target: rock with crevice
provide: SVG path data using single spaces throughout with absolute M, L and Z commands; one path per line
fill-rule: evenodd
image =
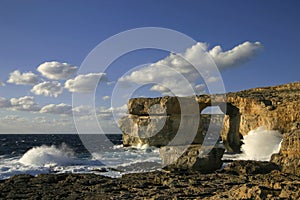
M 297 129 L 284 134 L 283 135 L 283 139 L 281 145 L 280 152 L 277 154 L 272 155 L 271 161 L 281 166 L 281 170 L 286 173 L 295 174 L 299 176 L 300 176 L 300 129 Z
M 123 146 L 134 146 L 147 144 L 150 146 L 154 146 L 159 147 L 169 145 L 179 145 L 198 144 L 202 144 L 205 136 L 208 130 L 212 132 L 219 129 L 222 123 L 222 115 L 213 115 L 215 116 L 207 115 L 196 116 L 194 115 L 180 115 L 158 116 L 144 116 L 130 115 L 126 117 L 119 120 L 119 124 L 123 133 Z
M 288 84 L 270 87 L 256 88 L 238 92 L 232 92 L 225 95 L 199 95 L 192 97 L 175 97 L 141 98 L 130 99 L 128 103 L 128 109 L 129 115 L 120 120 L 120 128 L 126 136 L 126 142 L 131 137 L 139 137 L 133 133 L 137 129 L 130 129 L 125 127 L 132 123 L 138 126 L 137 120 L 129 121 L 135 118 L 141 118 L 149 116 L 155 121 L 155 117 L 161 117 L 185 115 L 197 115 L 205 108 L 211 106 L 219 106 L 226 116 L 222 118 L 223 127 L 219 133 L 222 137 L 223 142 L 228 152 L 240 152 L 241 140 L 243 136 L 248 134 L 249 131 L 257 128 L 263 126 L 270 130 L 278 130 L 283 133 L 289 132 L 293 124 L 300 121 L 300 109 L 299 105 L 300 97 L 300 82 L 296 82 Z M 166 144 L 175 137 L 174 126 L 166 126 L 159 134 L 168 134 L 172 133 L 170 137 L 160 137 L 167 140 L 162 143 Z M 148 135 L 148 129 L 143 128 L 139 130 L 139 134 L 144 135 Z M 133 138 L 130 145 L 140 140 Z M 199 125 L 204 127 L 200 121 Z M 152 126 L 151 130 L 156 130 Z M 190 134 L 187 131 L 186 135 Z M 199 129 L 204 131 L 206 129 Z M 201 131 L 197 134 L 201 134 Z
M 214 135 L 220 135 L 227 152 L 240 152 L 241 140 L 249 131 L 257 128 L 263 126 L 270 130 L 277 130 L 283 133 L 288 133 L 292 129 L 294 122 L 300 122 L 300 110 L 299 106 L 300 100 L 300 82 L 296 82 L 288 84 L 270 87 L 256 88 L 238 92 L 232 92 L 225 95 L 199 95 L 191 97 L 176 97 L 138 98 L 130 99 L 128 103 L 128 111 L 129 115 L 120 119 L 119 124 L 123 134 L 123 142 L 124 146 L 131 146 L 147 144 L 151 146 L 164 147 L 164 146 L 201 145 L 205 138 L 209 134 L 214 136 L 214 143 L 219 138 Z M 205 116 L 199 113 L 208 106 L 219 106 L 224 113 L 223 115 L 209 115 Z M 289 160 L 288 162 L 282 161 L 284 163 L 298 163 L 291 156 L 287 156 Z M 208 129 L 210 124 L 213 124 L 212 129 Z
M 168 170 L 174 171 L 191 170 L 198 171 L 202 173 L 210 173 L 218 169 L 220 169 L 223 163 L 221 159 L 222 159 L 225 149 L 221 147 L 208 146 L 196 145 L 190 145 L 186 146 L 167 146 L 160 148 L 160 153 L 162 160 L 163 169 Z

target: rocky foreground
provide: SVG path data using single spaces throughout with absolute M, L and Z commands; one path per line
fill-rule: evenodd
M 123 134 L 123 142 L 125 146 L 140 144 L 161 147 L 162 162 L 168 164 L 163 168 L 171 171 L 160 171 L 125 175 L 117 179 L 91 174 L 48 174 L 35 177 L 28 175 L 19 175 L 0 181 L 0 199 L 300 199 L 300 112 L 299 108 L 300 98 L 300 82 L 277 86 L 260 88 L 234 93 L 227 93 L 224 101 L 226 105 L 224 124 L 221 134 L 224 145 L 228 152 L 239 152 L 242 137 L 250 130 L 263 126 L 271 130 L 279 130 L 283 135 L 280 152 L 273 155 L 270 162 L 244 161 L 235 161 L 223 169 L 214 171 L 222 166 L 221 160 L 224 150 L 216 147 L 207 156 L 201 156 L 199 151 L 206 133 L 205 127 L 208 120 L 204 117 L 197 117 L 204 108 L 212 105 L 212 98 L 221 98 L 206 95 L 177 99 L 173 97 L 131 99 L 128 104 L 130 115 L 122 119 L 120 123 Z M 192 122 L 200 122 L 195 138 L 188 138 L 188 129 L 184 129 L 182 136 L 178 140 L 173 140 L 177 133 L 181 119 L 190 127 L 194 127 Z M 179 148 L 187 144 L 191 145 L 185 153 L 177 157 L 175 164 L 169 164 Z M 179 108 L 179 99 L 186 107 L 184 115 Z M 193 103 L 198 108 L 196 113 L 188 106 Z M 220 100 L 217 104 L 223 110 L 223 104 Z
M 189 172 L 185 171 L 179 172 L 169 172 L 161 171 L 145 173 L 129 174 L 117 179 L 91 174 L 53 174 L 39 175 L 35 177 L 28 175 L 18 175 L 6 180 L 0 181 L 0 198 L 3 199 L 300 199 L 300 177 L 296 175 L 281 173 L 278 165 L 269 162 L 241 161 L 236 161 L 225 168 L 214 173 L 206 174 L 201 174 L 197 172 Z

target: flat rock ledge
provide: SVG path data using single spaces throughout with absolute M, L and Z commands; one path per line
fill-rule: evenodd
M 198 172 L 169 172 L 159 171 L 146 173 L 128 174 L 116 179 L 98 175 L 90 174 L 46 174 L 35 177 L 28 175 L 17 175 L 5 180 L 0 181 L 0 199 L 300 199 L 300 177 L 295 175 L 283 173 L 278 170 L 279 168 L 276 164 L 267 162 L 243 161 L 236 161 L 223 169 L 214 173 L 206 174 L 202 174 Z

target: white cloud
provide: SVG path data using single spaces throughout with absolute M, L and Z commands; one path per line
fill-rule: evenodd
M 228 51 L 222 51 L 221 47 L 217 46 L 208 51 L 208 45 L 200 42 L 189 48 L 182 54 L 174 55 L 176 54 L 171 54 L 166 58 L 148 66 L 136 70 L 124 76 L 119 79 L 120 83 L 125 85 L 129 83 L 142 84 L 154 84 L 150 90 L 159 92 L 165 95 L 171 95 L 173 94 L 179 96 L 193 95 L 192 87 L 197 93 L 204 90 L 200 90 L 198 82 L 204 79 L 209 83 L 220 80 L 219 78 L 212 74 L 210 74 L 209 55 L 214 60 L 220 70 L 245 63 L 247 61 L 255 56 L 263 47 L 261 43 L 257 42 L 253 43 L 249 42 L 245 42 Z M 201 76 L 194 67 L 188 62 L 186 60 L 201 66 Z
M 34 97 L 30 96 L 23 96 L 25 97 L 15 98 L 11 98 L 10 100 L 10 104 L 9 109 L 13 110 L 26 111 L 39 111 L 40 109 L 38 105 L 35 101 Z
M 26 121 L 26 119 L 21 117 L 17 115 L 6 115 L 8 116 L 4 116 L 2 119 L 2 121 L 8 122 L 12 121 L 15 122 L 19 122 L 17 123 L 22 122 Z
M 98 83 L 98 79 L 99 81 L 99 82 L 107 80 L 106 75 L 105 73 L 91 73 L 89 74 L 83 75 L 79 75 L 73 79 L 70 79 L 65 82 L 65 88 L 69 90 L 71 92 L 85 93 L 92 92 L 96 87 Z
M 0 82 L 0 86 L 5 86 L 5 82 L 4 84 L 1 80 Z
M 55 61 L 51 61 L 53 62 L 46 62 L 38 66 L 37 71 L 38 71 L 45 77 L 49 79 L 56 80 L 64 80 L 75 74 L 77 71 L 77 67 L 75 66 L 73 66 L 67 63 L 62 63 Z
M 71 118 L 67 118 L 63 116 L 59 116 L 55 118 L 48 118 L 38 113 L 31 113 L 32 116 L 28 118 L 29 117 L 24 117 L 16 115 L 9 115 L 0 117 L 0 133 L 55 133 L 74 133 L 76 130 L 72 119 Z
M 248 41 L 245 42 L 237 46 L 232 49 L 227 51 L 223 51 L 221 47 L 222 46 L 216 46 L 209 51 L 209 53 L 213 58 L 217 66 L 221 69 L 228 68 L 228 67 L 237 66 L 242 64 L 248 61 L 258 54 L 257 53 L 263 48 L 263 45 L 259 42 L 252 43 Z
M 116 107 L 111 107 L 105 110 L 102 111 L 106 112 L 111 112 L 126 113 L 128 111 L 128 107 L 127 104 L 122 105 L 124 106 Z
M 31 90 L 31 92 L 37 95 L 41 95 L 48 96 L 58 97 L 63 92 L 63 88 L 59 82 L 55 81 L 51 82 L 50 81 L 46 81 L 41 83 L 40 83 L 34 86 Z
M 74 107 L 72 110 L 74 115 L 75 114 L 77 116 L 91 116 L 93 114 L 92 110 L 93 112 L 93 108 L 89 106 L 82 105 L 80 106 Z
M 206 88 L 205 84 L 197 84 L 199 85 L 195 85 L 195 90 L 197 94 L 201 94 L 205 93 L 205 86 Z
M 19 111 L 39 111 L 40 109 L 38 105 L 35 101 L 34 97 L 30 96 L 23 96 L 25 97 L 6 99 L 0 96 L 0 108 L 5 108 L 10 110 Z
M 105 102 L 105 100 L 109 100 L 110 98 L 110 96 L 103 96 L 102 98 Z
M 37 83 L 38 81 L 38 76 L 35 74 L 31 72 L 28 72 L 22 73 L 18 70 L 16 70 L 12 72 L 11 71 L 10 76 L 7 82 L 8 83 L 13 83 L 17 85 L 33 85 Z
M 213 76 L 209 77 L 206 81 L 209 83 L 212 83 L 220 80 L 220 77 Z
M 11 106 L 10 101 L 3 97 L 0 97 L 0 108 L 9 108 Z
M 59 114 L 70 115 L 72 112 L 72 107 L 71 105 L 67 105 L 67 104 L 62 103 L 57 105 L 56 104 L 52 104 L 46 105 L 45 106 L 41 108 L 40 113 L 46 113 L 55 114 Z
M 97 112 L 99 118 L 104 118 L 108 119 L 110 116 L 112 120 L 113 115 L 117 118 L 123 117 L 124 116 L 128 114 L 128 108 L 127 104 L 122 105 L 124 106 L 114 107 L 108 107 L 110 108 L 100 107 L 100 108 Z

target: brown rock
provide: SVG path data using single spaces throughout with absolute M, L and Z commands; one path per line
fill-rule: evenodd
M 211 122 L 211 130 L 209 131 L 214 131 L 222 122 L 222 115 L 214 115 L 213 118 L 209 115 L 203 115 L 199 116 L 191 115 L 181 115 L 159 116 L 144 116 L 130 115 L 119 120 L 119 125 L 123 133 L 123 146 L 134 146 L 147 144 L 151 146 L 159 147 L 169 145 L 179 145 L 198 144 L 202 144 L 205 135 Z
M 300 130 L 293 130 L 293 131 L 286 133 L 283 135 L 283 139 L 281 144 L 281 148 L 279 154 L 276 154 L 272 155 L 271 161 L 281 166 L 283 172 L 288 173 L 295 174 L 300 176 Z
M 224 148 L 208 147 L 203 147 L 201 150 L 201 145 L 191 145 L 187 146 L 168 146 L 160 148 L 160 155 L 162 159 L 162 164 L 164 169 L 173 171 L 180 170 L 191 170 L 198 171 L 202 173 L 209 173 L 221 168 L 223 163 L 221 159 L 225 150 Z
M 202 111 L 205 108 L 212 105 L 216 106 L 220 106 L 226 115 L 224 122 L 223 130 L 221 132 L 222 140 L 228 152 L 240 152 L 241 141 L 242 137 L 250 131 L 264 125 L 267 129 L 274 130 L 278 130 L 284 133 L 290 131 L 295 122 L 300 122 L 300 109 L 299 105 L 300 97 L 300 82 L 297 82 L 288 84 L 271 87 L 258 88 L 232 93 L 227 93 L 225 99 L 224 95 L 215 95 L 211 96 L 207 95 L 201 95 L 193 97 L 168 97 L 170 96 L 155 98 L 140 98 L 130 99 L 128 103 L 129 113 L 140 117 L 149 115 L 168 116 L 184 114 L 189 115 L 195 115 Z M 127 134 L 126 138 L 137 136 L 127 131 L 123 134 Z M 121 129 L 124 130 L 128 130 L 128 128 L 123 129 L 122 125 L 127 123 L 121 123 Z M 140 141 L 137 139 L 132 139 L 132 141 Z M 195 101 L 199 105 L 195 107 Z M 156 130 L 152 126 L 151 130 Z M 165 131 L 162 135 L 170 130 Z

